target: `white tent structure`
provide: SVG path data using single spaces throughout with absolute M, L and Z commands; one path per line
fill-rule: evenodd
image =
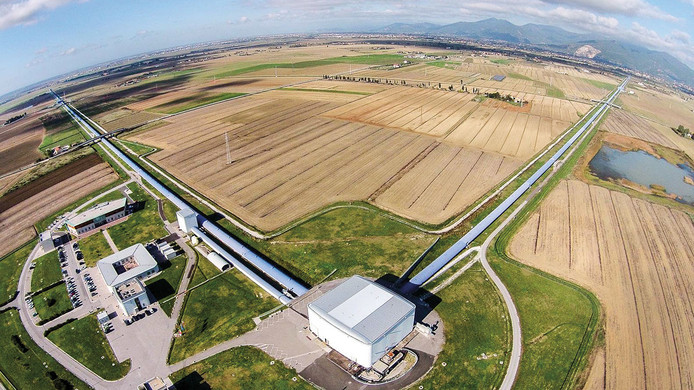
M 399 295 L 361 276 L 354 276 L 332 290 L 326 293 L 308 305 L 308 310 L 310 330 L 332 348 L 349 359 L 366 368 L 370 367 L 411 332 L 414 326 L 415 305 Z

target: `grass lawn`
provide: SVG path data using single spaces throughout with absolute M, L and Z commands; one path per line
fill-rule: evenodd
M 31 284 L 31 291 L 37 291 L 63 279 L 59 261 L 57 251 L 48 253 L 35 260 L 36 266 L 32 273 Z
M 506 309 L 496 289 L 479 264 L 475 264 L 449 286 L 440 291 L 437 296 L 442 300 L 434 309 L 442 316 L 446 337 L 446 343 L 434 367 L 426 377 L 422 385 L 429 389 L 447 388 L 452 389 L 468 388 L 473 389 L 498 387 L 504 375 L 510 346 L 510 341 L 507 333 L 508 323 L 506 317 Z M 446 367 L 442 366 L 441 362 L 446 362 Z M 482 358 L 483 353 L 489 358 Z
M 37 239 L 33 239 L 6 255 L 0 259 L 0 303 L 2 303 L 12 299 L 17 291 L 19 280 L 23 266 L 37 242 Z
M 163 207 L 165 218 L 166 216 L 167 221 L 171 222 L 175 222 L 177 220 L 176 213 L 180 209 L 172 203 L 172 202 L 167 199 L 165 199 L 163 203 Z
M 109 380 L 116 380 L 121 378 L 129 372 L 130 368 L 130 359 L 120 364 L 116 359 L 111 348 L 94 315 L 88 316 L 66 324 L 59 328 L 50 332 L 47 337 L 60 348 L 85 366 L 104 379 Z
M 32 297 L 36 310 L 43 323 L 49 321 L 73 309 L 66 288 L 64 284 L 60 284 Z
M 201 93 L 174 100 L 157 106 L 147 110 L 149 111 L 167 114 L 173 114 L 208 104 L 236 97 L 245 95 L 245 93 L 232 93 L 210 94 Z
M 518 309 L 522 327 L 523 354 L 515 389 L 562 388 L 575 388 L 578 373 L 585 367 L 599 313 L 599 304 L 578 288 L 556 278 L 545 276 L 534 270 L 505 261 L 498 257 L 489 257 L 494 268 L 509 290 Z
M 146 145 L 132 141 L 120 139 L 116 141 L 121 143 L 136 154 L 137 156 L 147 153 L 151 152 L 158 149 L 151 146 Z
M 158 209 L 156 201 L 152 198 L 140 187 L 136 183 L 132 183 L 127 186 L 132 192 L 131 197 L 138 202 L 144 202 L 144 208 L 140 209 L 129 215 L 127 220 L 109 228 L 108 231 L 116 246 L 121 250 L 138 243 L 145 243 L 168 235 L 158 214 Z
M 181 320 L 185 329 L 185 334 L 181 337 L 174 339 L 169 359 L 170 363 L 176 362 L 201 351 L 253 329 L 255 325 L 252 318 L 276 306 L 278 302 L 272 298 L 236 270 L 232 269 L 188 293 Z M 219 274 L 218 270 L 206 259 L 200 259 L 190 286 L 195 286 L 209 278 Z
M 242 346 L 225 351 L 174 373 L 171 377 L 175 387 L 180 390 L 195 389 L 216 389 L 220 390 L 229 389 L 312 389 L 314 388 L 298 376 L 295 370 L 287 368 L 280 362 L 270 366 L 271 358 L 263 352 L 253 347 Z M 292 379 L 296 377 L 296 382 Z
M 182 255 L 173 259 L 165 265 L 160 264 L 162 271 L 159 275 L 146 281 L 146 286 L 158 302 L 160 302 L 161 309 L 170 317 L 175 300 L 172 299 L 164 303 L 162 301 L 174 296 L 178 290 L 185 269 L 186 261 L 186 256 Z
M 84 256 L 84 260 L 87 267 L 93 267 L 101 259 L 113 253 L 104 235 L 101 231 L 99 231 L 79 241 L 79 246 Z
M 319 216 L 266 243 L 261 251 L 296 275 L 312 285 L 321 281 L 335 269 L 338 269 L 330 278 L 346 277 L 356 274 L 377 278 L 387 274 L 401 275 L 436 238 L 433 236 L 424 234 L 408 226 L 368 210 L 353 208 L 340 208 Z
M 84 390 L 90 388 L 71 374 L 35 344 L 25 330 L 20 320 L 19 315 L 15 310 L 9 310 L 0 314 L 0 343 L 3 347 L 0 356 L 0 370 L 9 380 L 16 389 L 64 389 L 73 388 Z

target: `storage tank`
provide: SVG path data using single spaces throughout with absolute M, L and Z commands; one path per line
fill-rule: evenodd
M 209 252 L 206 257 L 213 265 L 221 271 L 223 272 L 229 269 L 231 266 L 224 258 L 217 253 L 215 252 Z

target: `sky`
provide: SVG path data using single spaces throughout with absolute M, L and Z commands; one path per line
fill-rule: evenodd
M 575 32 L 602 34 L 606 38 L 622 40 L 669 53 L 694 69 L 694 0 L 647 1 L 643 0 L 515 0 L 476 1 L 456 0 L 405 1 L 385 0 L 241 0 L 222 1 L 212 0 L 183 1 L 174 0 L 0 0 L 0 95 L 49 78 L 85 67 L 135 54 L 191 43 L 286 33 L 345 31 L 366 31 L 397 22 L 410 23 L 425 22 L 445 24 L 463 21 L 475 21 L 491 17 L 505 19 L 517 24 L 533 23 L 553 25 Z

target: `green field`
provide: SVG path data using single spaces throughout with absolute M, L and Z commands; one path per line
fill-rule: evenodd
M 429 302 L 442 317 L 446 336 L 446 343 L 433 368 L 421 384 L 428 389 L 464 389 L 497 388 L 505 372 L 509 349 L 508 322 L 506 318 L 506 309 L 496 289 L 479 264 L 475 264 L 450 285 L 436 295 L 442 300 L 437 306 L 431 298 Z
M 529 77 L 522 74 L 517 73 L 513 72 L 509 72 L 507 75 L 507 77 L 516 79 L 520 79 L 524 80 L 533 81 L 533 79 Z
M 33 271 L 31 279 L 31 291 L 37 291 L 63 279 L 59 261 L 57 251 L 53 251 L 42 256 L 34 260 L 36 265 L 35 269 Z
M 276 306 L 277 302 L 236 270 L 233 269 L 189 292 L 182 313 L 181 321 L 185 329 L 184 336 L 174 339 L 169 358 L 170 363 L 176 362 L 201 351 L 253 329 L 255 325 L 252 318 Z M 200 259 L 192 280 L 190 284 L 191 288 L 206 280 L 219 274 L 218 270 L 206 259 Z
M 41 118 L 43 126 L 46 130 L 46 134 L 38 148 L 42 152 L 47 155 L 49 150 L 57 146 L 71 145 L 85 140 L 85 137 L 77 125 L 73 122 L 68 114 L 61 110 L 54 115 L 45 116 Z
M 496 64 L 507 65 L 513 62 L 513 60 L 507 59 L 490 59 L 490 63 L 491 62 Z
M 32 297 L 34 302 L 36 311 L 41 319 L 41 323 L 47 322 L 55 318 L 72 310 L 73 308 L 72 304 L 69 298 L 67 290 L 65 285 L 61 283 Z
M 159 303 L 163 311 L 170 317 L 175 300 L 173 298 L 165 303 L 161 302 L 174 296 L 178 290 L 185 269 L 186 259 L 185 255 L 175 258 L 163 265 L 160 264 L 161 273 L 155 277 L 147 280 L 146 285 L 148 289 Z
M 0 370 L 9 380 L 16 389 L 66 389 L 73 388 L 83 390 L 90 388 L 66 370 L 50 356 L 35 344 L 24 328 L 20 320 L 19 315 L 14 309 L 0 313 L 0 343 L 3 347 L 0 356 Z
M 263 243 L 261 251 L 302 279 L 312 285 L 321 281 L 337 268 L 331 279 L 346 277 L 356 274 L 377 278 L 389 274 L 400 276 L 413 261 L 434 242 L 436 237 L 419 232 L 413 228 L 372 211 L 356 208 L 340 208 L 316 217 L 267 243 Z
M 132 192 L 131 196 L 135 201 L 144 202 L 144 208 L 129 215 L 127 220 L 118 224 L 108 228 L 108 232 L 119 250 L 124 249 L 138 243 L 145 243 L 168 235 L 159 216 L 158 211 L 157 202 L 135 183 L 132 183 L 127 186 Z
M 83 254 L 85 263 L 87 267 L 93 267 L 101 259 L 113 253 L 104 235 L 101 231 L 98 231 L 85 238 L 81 239 L 79 242 L 79 247 Z
M 130 360 L 119 364 L 94 315 L 90 315 L 75 321 L 70 322 L 61 327 L 50 332 L 47 337 L 60 348 L 85 366 L 104 379 L 109 380 L 117 380 L 126 375 L 130 369 Z
M 157 150 L 157 149 L 151 146 L 146 145 L 138 143 L 133 141 L 125 140 L 119 138 L 117 142 L 119 142 L 128 148 L 138 156 L 144 154 Z
M 242 68 L 234 69 L 222 72 L 215 75 L 217 77 L 225 77 L 236 76 L 248 73 L 267 69 L 280 68 L 307 68 L 342 63 L 347 64 L 384 65 L 396 63 L 403 60 L 403 56 L 395 54 L 376 54 L 372 55 L 363 55 L 335 57 L 317 60 L 304 61 L 292 63 L 271 63 L 259 64 Z
M 304 389 L 309 390 L 314 388 L 298 376 L 295 370 L 287 368 L 281 362 L 271 365 L 271 358 L 263 352 L 252 347 L 243 346 L 227 350 L 172 374 L 171 378 L 177 390 L 208 389 L 224 390 L 229 389 Z
M 167 114 L 173 114 L 209 104 L 236 97 L 245 95 L 245 93 L 231 93 L 211 94 L 199 93 L 159 105 L 147 110 L 150 111 Z
M 13 298 L 16 294 L 21 273 L 24 264 L 37 242 L 37 239 L 33 239 L 6 255 L 0 259 L 0 303 L 3 303 Z
M 617 85 L 615 84 L 590 79 L 582 78 L 582 80 L 598 88 L 607 90 L 612 91 L 612 90 L 616 89 Z

